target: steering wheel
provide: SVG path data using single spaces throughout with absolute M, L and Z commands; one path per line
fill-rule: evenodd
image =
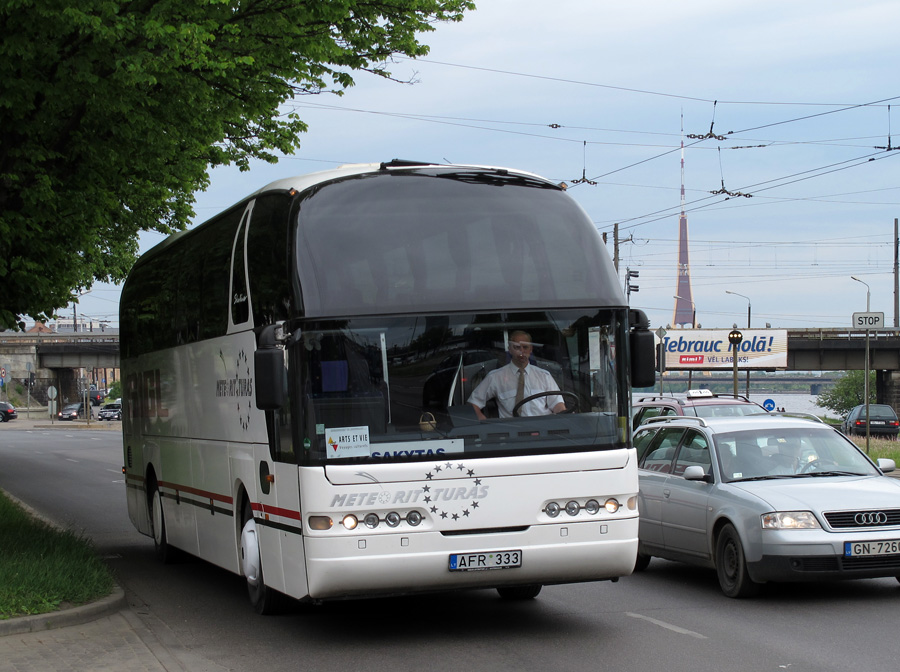
M 826 463 L 831 465 L 835 467 L 837 463 L 831 460 L 822 460 L 818 458 L 810 461 L 800 468 L 798 473 L 803 474 L 807 473 L 813 470 L 813 464 L 817 468 L 814 470 L 819 470 L 819 467 Z
M 575 393 L 566 391 L 550 391 L 540 392 L 526 397 L 516 404 L 512 410 L 513 417 L 520 417 L 518 411 L 523 405 L 535 399 L 550 396 L 561 396 L 565 399 L 572 400 L 572 407 L 567 406 L 565 410 L 560 412 L 560 414 L 568 414 L 578 411 L 579 405 L 578 397 Z

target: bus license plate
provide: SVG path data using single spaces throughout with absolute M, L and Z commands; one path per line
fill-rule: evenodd
M 501 569 L 517 568 L 522 566 L 522 550 L 507 550 L 490 552 L 450 554 L 449 559 L 449 571 L 479 571 Z
M 900 554 L 900 540 L 883 540 L 881 541 L 859 542 L 845 542 L 845 548 L 844 557 L 850 557 L 875 556 Z

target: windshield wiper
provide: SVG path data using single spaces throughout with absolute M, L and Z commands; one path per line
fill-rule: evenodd
M 816 471 L 808 472 L 806 475 L 813 477 L 828 476 L 865 476 L 866 474 L 862 473 L 845 471 L 837 470 L 829 470 L 827 471 Z
M 792 478 L 799 475 L 776 474 L 778 475 L 762 475 L 751 477 L 740 478 L 729 481 L 730 483 L 743 482 L 757 481 L 764 480 L 772 480 L 779 479 Z

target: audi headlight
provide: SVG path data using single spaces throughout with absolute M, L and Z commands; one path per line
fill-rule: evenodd
M 789 512 L 774 512 L 762 514 L 761 519 L 763 529 L 821 529 L 820 524 L 812 512 L 808 511 L 791 511 Z

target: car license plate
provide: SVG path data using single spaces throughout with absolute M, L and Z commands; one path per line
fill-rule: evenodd
M 859 542 L 845 542 L 844 557 L 850 557 L 875 556 L 900 554 L 900 540 L 883 540 L 879 541 Z
M 488 552 L 450 554 L 449 559 L 449 571 L 479 571 L 501 569 L 517 568 L 522 566 L 522 550 L 507 550 Z

